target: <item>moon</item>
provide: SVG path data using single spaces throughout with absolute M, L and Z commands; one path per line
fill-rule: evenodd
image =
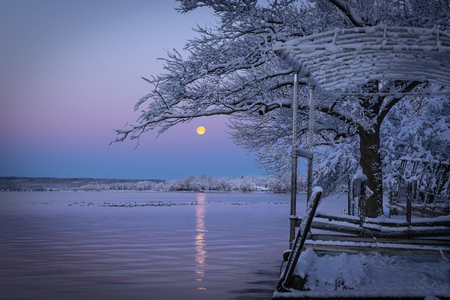
M 206 131 L 204 127 L 203 126 L 199 126 L 197 129 L 197 132 L 199 135 L 203 135 L 205 132 Z

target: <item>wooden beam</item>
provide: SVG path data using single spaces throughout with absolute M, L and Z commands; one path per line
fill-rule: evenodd
M 446 226 L 450 227 L 450 217 L 446 218 L 438 217 L 436 218 L 427 218 L 430 219 L 426 221 L 422 220 L 412 220 L 411 225 L 420 227 L 433 226 Z M 327 219 L 330 221 L 334 220 L 337 221 L 341 221 L 350 223 L 355 224 L 359 224 L 359 217 L 355 216 L 341 215 L 338 216 L 319 212 L 315 215 L 315 219 Z M 365 218 L 364 223 L 373 224 L 377 224 L 382 226 L 393 227 L 407 227 L 407 222 L 400 222 L 397 220 L 391 219 L 393 220 L 385 220 L 381 221 L 376 219 L 370 218 Z
M 373 251 L 377 251 L 384 255 L 405 255 L 425 257 L 442 257 L 442 255 L 449 257 L 450 255 L 450 247 L 438 246 L 415 245 L 407 244 L 382 243 L 376 242 L 356 242 L 330 241 L 308 240 L 304 244 L 304 249 L 311 248 L 315 251 L 355 253 L 372 253 Z
M 376 238 L 376 243 L 388 243 L 401 244 L 424 245 L 432 245 L 439 246 L 450 247 L 450 239 L 446 238 L 414 238 L 409 239 L 383 238 Z M 368 243 L 375 242 L 375 239 L 372 237 L 364 237 L 352 235 L 326 234 L 322 234 L 312 233 L 310 240 L 314 241 L 318 240 L 327 241 L 344 241 L 363 242 Z
M 364 224 L 362 230 L 358 225 L 346 222 L 336 221 L 330 221 L 322 219 L 323 220 L 314 220 L 312 223 L 311 228 L 344 233 L 358 235 L 362 234 L 368 236 L 391 238 L 401 238 L 422 237 L 445 236 L 450 236 L 450 227 L 442 226 L 412 227 L 413 228 L 403 227 L 397 227 L 395 228 L 373 224 Z

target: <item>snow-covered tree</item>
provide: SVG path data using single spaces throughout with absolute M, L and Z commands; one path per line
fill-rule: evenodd
M 288 168 L 290 153 L 290 112 L 292 100 L 292 68 L 283 63 L 273 51 L 273 44 L 337 28 L 365 27 L 379 25 L 433 28 L 448 31 L 450 23 L 450 4 L 447 0 L 317 0 L 308 2 L 289 0 L 273 0 L 264 5 L 258 4 L 256 0 L 177 0 L 181 3 L 178 9 L 181 13 L 187 13 L 200 7 L 210 7 L 217 17 L 218 24 L 197 28 L 198 37 L 188 41 L 184 49 L 190 54 L 185 59 L 175 50 L 164 59 L 165 73 L 146 79 L 152 86 L 150 92 L 139 100 L 135 107 L 136 111 L 146 104 L 136 124 L 125 129 L 117 130 L 117 142 L 128 138 L 135 139 L 148 130 L 157 130 L 161 134 L 173 126 L 198 117 L 217 115 L 232 115 L 232 134 L 237 144 L 259 153 L 259 161 L 268 171 L 279 172 Z M 374 193 L 367 205 L 369 216 L 382 215 L 382 170 L 381 132 L 383 122 L 394 107 L 406 97 L 402 96 L 376 96 L 372 97 L 345 97 L 321 99 L 317 106 L 315 145 L 323 149 L 322 155 L 316 158 L 316 181 L 330 192 L 347 178 L 348 174 L 360 168 L 368 178 L 368 186 Z M 398 93 L 428 88 L 427 83 L 402 81 L 373 81 L 366 84 L 365 89 L 370 92 L 385 91 L 394 87 Z M 299 103 L 300 117 L 298 135 L 301 144 L 306 142 L 306 129 L 308 89 L 300 78 L 301 89 Z
M 389 185 L 395 184 L 395 176 L 399 167 L 400 159 L 403 156 L 430 162 L 435 160 L 442 161 L 450 161 L 450 102 L 444 97 L 433 97 L 429 99 L 420 98 L 408 99 L 400 103 L 392 109 L 382 127 L 382 155 L 385 162 L 384 175 L 386 183 Z

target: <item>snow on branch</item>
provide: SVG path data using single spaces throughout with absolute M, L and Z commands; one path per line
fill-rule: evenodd
M 356 10 L 347 3 L 347 1 L 343 0 L 331 0 L 329 1 L 333 4 L 343 12 L 349 19 L 353 24 L 354 26 L 361 27 L 368 26 L 369 24 L 358 14 Z

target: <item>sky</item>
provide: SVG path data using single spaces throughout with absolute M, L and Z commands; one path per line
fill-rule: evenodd
M 156 59 L 166 57 L 166 50 L 176 49 L 186 56 L 182 49 L 186 41 L 197 34 L 191 28 L 216 22 L 211 11 L 205 8 L 186 14 L 175 12 L 178 2 L 166 0 L 0 0 L 0 176 L 117 178 L 130 179 L 173 179 L 202 174 L 218 177 L 262 176 L 264 170 L 257 167 L 254 155 L 235 145 L 229 135 L 226 115 L 196 119 L 187 124 L 180 124 L 156 138 L 156 132 L 148 132 L 141 137 L 138 148 L 136 140 L 108 145 L 117 137 L 113 129 L 123 128 L 127 122 L 135 123 L 140 113 L 133 110 L 134 104 L 150 90 L 151 86 L 141 78 L 163 73 L 163 62 Z M 205 135 L 197 135 L 196 128 L 201 125 L 207 129 Z

